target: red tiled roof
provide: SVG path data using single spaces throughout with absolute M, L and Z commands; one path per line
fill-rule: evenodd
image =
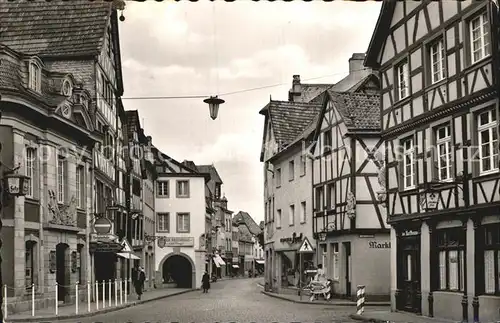
M 105 1 L 74 0 L 68 1 L 11 1 L 1 0 L 0 5 L 0 43 L 16 51 L 31 55 L 59 57 L 64 56 L 73 56 L 96 55 L 100 52 L 107 24 L 111 14 L 112 3 Z
M 349 92 L 336 92 L 329 90 L 328 91 L 329 96 L 338 112 L 341 114 L 348 129 L 355 130 L 380 130 L 380 96 L 376 94 L 353 93 Z

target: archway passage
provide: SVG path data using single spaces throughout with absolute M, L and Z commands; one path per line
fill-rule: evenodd
M 164 261 L 162 270 L 163 274 L 163 279 L 164 283 L 168 283 L 171 281 L 175 282 L 177 288 L 193 288 L 193 284 L 192 280 L 193 274 L 193 269 L 191 263 L 185 256 L 179 255 L 171 255 Z
M 58 285 L 58 301 L 65 301 L 68 294 L 68 288 L 70 284 L 70 275 L 69 268 L 70 264 L 69 253 L 69 246 L 64 243 L 60 243 L 56 245 L 56 281 Z

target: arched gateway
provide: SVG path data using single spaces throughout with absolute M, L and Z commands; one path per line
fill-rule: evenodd
M 187 254 L 177 252 L 173 252 L 166 255 L 162 260 L 159 265 L 158 271 L 162 272 L 163 279 L 163 283 L 167 283 L 170 281 L 174 281 L 177 285 L 178 288 L 196 288 L 196 268 L 194 263 L 192 259 Z

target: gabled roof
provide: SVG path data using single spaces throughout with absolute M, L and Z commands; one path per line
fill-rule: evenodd
M 182 173 L 187 174 L 198 175 L 198 177 L 202 176 L 208 179 L 208 174 L 203 174 L 191 169 L 169 156 L 163 153 L 153 146 L 152 151 L 155 158 L 155 166 L 164 166 L 168 172 L 175 174 L 180 174 Z M 161 173 L 160 171 L 157 172 Z
M 395 0 L 383 0 L 381 10 L 378 19 L 367 51 L 364 63 L 365 66 L 374 68 L 378 68 L 378 57 L 389 31 L 394 11 L 397 1 Z
M 360 90 L 365 86 L 371 81 L 372 81 L 376 84 L 379 89 L 380 87 L 380 80 L 376 74 L 373 73 L 369 75 L 362 79 L 349 90 L 349 92 L 356 92 Z
M 244 223 L 250 232 L 251 234 L 256 235 L 260 233 L 261 231 L 260 227 L 259 227 L 253 219 L 248 213 L 243 211 L 240 211 L 234 216 L 233 221 L 237 223 Z
M 223 184 L 223 182 L 216 169 L 214 165 L 196 165 L 196 169 L 201 173 L 205 173 L 210 174 L 211 180 L 215 180 L 213 181 L 217 183 Z
M 0 43 L 25 54 L 32 55 L 57 57 L 68 56 L 75 56 L 98 55 L 102 47 L 106 29 L 112 8 L 112 3 L 107 1 L 74 0 L 68 1 L 9 1 L 1 0 L 0 5 Z
M 141 129 L 139 117 L 138 110 L 126 110 L 125 112 L 127 124 L 127 128 L 126 128 L 129 135 L 129 141 L 130 139 L 130 135 L 131 137 L 134 132 L 137 132 L 138 136 L 140 135 L 140 131 Z
M 309 84 L 305 83 L 307 84 L 301 84 L 301 93 L 300 97 L 294 97 L 293 100 L 296 102 L 310 102 L 332 85 L 333 84 Z M 292 98 L 290 94 L 289 95 L 289 101 L 292 101 Z
M 346 126 L 350 130 L 380 130 L 380 96 L 376 94 L 353 93 L 349 92 L 335 92 L 328 89 L 328 94 L 330 99 L 339 113 L 340 113 Z
M 311 122 L 321 109 L 321 105 L 317 103 L 294 102 L 282 101 L 272 101 L 266 106 L 269 112 L 271 125 L 278 146 L 284 147 L 291 143 Z

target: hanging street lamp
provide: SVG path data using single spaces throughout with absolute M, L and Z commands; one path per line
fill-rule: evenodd
M 222 99 L 218 98 L 218 96 L 211 96 L 211 97 L 204 100 L 203 102 L 207 103 L 209 106 L 210 117 L 214 120 L 216 119 L 218 115 L 219 105 L 224 103 L 225 101 Z

